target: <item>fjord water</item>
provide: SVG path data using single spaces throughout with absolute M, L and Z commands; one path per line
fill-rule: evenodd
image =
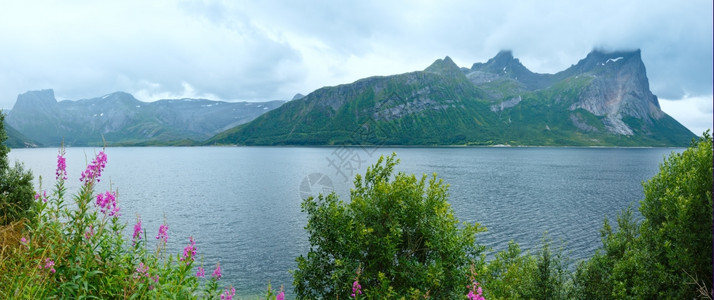
M 636 208 L 643 195 L 641 183 L 657 173 L 658 167 L 668 153 L 684 151 L 680 148 L 382 148 L 373 149 L 330 147 L 149 147 L 145 148 L 107 148 L 108 164 L 97 192 L 118 188 L 122 219 L 128 224 L 125 235 L 130 237 L 132 226 L 140 215 L 151 246 L 155 245 L 157 228 L 165 220 L 169 227 L 169 252 L 178 254 L 193 236 L 208 274 L 219 260 L 224 274 L 223 284 L 233 284 L 240 295 L 262 294 L 269 282 L 277 289 L 282 285 L 291 294 L 292 276 L 288 271 L 295 268 L 295 257 L 308 251 L 307 235 L 303 228 L 307 217 L 300 210 L 301 197 L 323 191 L 324 182 L 315 183 L 316 179 L 329 178 L 332 187 L 345 201 L 349 201 L 349 189 L 355 174 L 365 172 L 367 166 L 375 163 L 379 156 L 396 152 L 401 161 L 396 170 L 419 175 L 436 173 L 450 185 L 450 202 L 457 218 L 461 221 L 482 223 L 489 231 L 478 235 L 477 241 L 496 250 L 504 249 L 510 240 L 516 241 L 525 249 L 537 249 L 545 231 L 557 242 L 561 240 L 575 261 L 589 257 L 600 244 L 599 232 L 604 217 L 614 218 L 618 212 L 630 205 Z M 43 180 L 43 189 L 51 189 L 54 183 L 57 149 L 12 149 L 9 159 L 21 161 Z M 68 148 L 66 154 L 70 191 L 77 191 L 81 170 L 100 148 Z

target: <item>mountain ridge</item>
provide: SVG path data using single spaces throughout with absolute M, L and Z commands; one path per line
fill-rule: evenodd
M 47 146 L 56 146 L 63 142 L 69 146 L 102 145 L 105 141 L 110 145 L 116 144 L 127 145 L 151 142 L 159 144 L 193 139 L 195 144 L 222 131 L 251 120 L 263 113 L 282 105 L 286 101 L 250 102 L 229 102 L 200 99 L 164 99 L 152 102 L 143 102 L 126 92 L 116 92 L 89 99 L 57 101 L 52 89 L 24 92 L 19 95 L 13 109 L 9 111 L 6 117 L 7 123 L 29 138 Z
M 448 56 L 438 59 L 424 70 L 388 76 L 367 77 L 348 84 L 321 88 L 276 110 L 213 137 L 205 144 L 271 145 L 290 144 L 361 144 L 349 139 L 350 132 L 378 129 L 365 144 L 422 145 L 493 145 L 497 144 L 520 145 L 647 146 L 686 146 L 695 135 L 661 110 L 656 97 L 651 92 L 639 50 L 609 52 L 594 50 L 575 65 L 554 74 L 532 73 L 507 51 L 502 51 L 484 63 L 474 63 L 470 69 L 458 67 Z

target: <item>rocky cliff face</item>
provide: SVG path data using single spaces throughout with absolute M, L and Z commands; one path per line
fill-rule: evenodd
M 647 124 L 652 124 L 654 120 L 660 119 L 663 115 L 656 96 L 651 93 L 644 64 L 641 59 L 640 50 L 629 52 L 615 52 L 609 53 L 598 51 L 594 51 L 572 68 L 580 72 L 578 76 L 590 76 L 594 79 L 582 92 L 577 102 L 572 104 L 570 110 L 581 108 L 587 110 L 595 115 L 604 117 L 603 122 L 611 132 L 623 135 L 633 135 L 632 129 L 622 121 L 624 117 L 631 117 L 641 120 Z
M 514 95 L 521 95 L 531 91 L 550 89 L 562 82 L 587 79 L 588 83 L 581 89 L 569 107 L 570 111 L 583 109 L 601 118 L 601 122 L 607 131 L 615 134 L 629 136 L 634 134 L 633 128 L 622 120 L 628 117 L 643 121 L 645 129 L 663 116 L 656 96 L 651 93 L 644 64 L 641 59 L 640 50 L 611 52 L 596 50 L 590 53 L 575 65 L 561 72 L 554 74 L 539 74 L 531 72 L 512 56 L 511 51 L 503 51 L 485 63 L 477 63 L 465 72 L 474 84 L 488 90 L 497 82 L 511 81 L 511 89 L 501 90 L 501 94 L 490 93 L 498 98 L 508 96 L 492 107 L 511 106 Z M 578 117 L 572 116 L 573 125 L 579 128 L 586 128 L 592 131 L 595 127 L 580 122 Z M 561 99 L 560 95 L 556 95 L 557 100 Z

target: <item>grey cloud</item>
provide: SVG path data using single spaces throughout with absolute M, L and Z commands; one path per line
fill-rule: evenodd
M 485 61 L 502 49 L 509 49 L 532 71 L 550 73 L 560 71 L 575 63 L 595 47 L 615 49 L 641 48 L 653 92 L 662 98 L 677 99 L 683 96 L 712 95 L 712 1 L 693 1 L 481 1 L 413 2 L 361 1 L 345 3 L 331 1 L 287 2 L 269 2 L 205 1 L 159 2 L 125 1 L 100 5 L 61 5 L 50 2 L 10 5 L 0 12 L 0 41 L 11 46 L 0 49 L 0 106 L 10 109 L 16 95 L 30 89 L 55 88 L 58 96 L 73 99 L 92 97 L 119 90 L 131 92 L 143 91 L 144 95 L 182 95 L 188 85 L 199 95 L 209 95 L 228 100 L 264 100 L 290 97 L 296 92 L 307 93 L 324 85 L 352 81 L 368 75 L 406 72 L 425 68 L 435 59 L 450 55 L 461 67 Z M 368 62 L 385 57 L 390 59 L 389 67 Z

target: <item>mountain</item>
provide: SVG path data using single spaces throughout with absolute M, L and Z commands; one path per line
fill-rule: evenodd
M 249 121 L 262 114 L 283 105 L 284 101 L 254 102 L 226 102 L 201 99 L 171 99 L 148 102 L 139 101 L 130 94 L 122 92 L 116 92 L 101 97 L 72 101 L 66 100 L 57 102 L 53 91 L 49 90 L 31 91 L 19 95 L 13 108 L 6 116 L 7 123 L 29 138 L 47 146 L 57 146 L 63 141 L 69 146 L 102 145 L 103 137 L 109 145 L 122 145 L 162 143 L 178 144 L 187 143 L 191 140 L 202 141 L 224 130 Z
M 42 145 L 28 138 L 11 126 L 4 121 L 4 129 L 7 135 L 7 138 L 4 143 L 7 146 L 11 148 L 32 148 L 37 147 Z
M 448 56 L 437 60 L 425 70 L 396 75 L 365 78 L 350 84 L 321 88 L 300 99 L 296 99 L 247 123 L 220 133 L 209 140 L 207 144 L 267 145 L 304 144 L 332 145 L 337 144 L 362 145 L 552 145 L 619 146 L 687 146 L 695 135 L 660 109 L 657 97 L 651 93 L 640 50 L 611 52 L 595 50 L 570 68 L 554 74 L 532 73 L 507 51 L 502 51 L 485 63 L 474 63 L 471 68 L 459 68 Z

